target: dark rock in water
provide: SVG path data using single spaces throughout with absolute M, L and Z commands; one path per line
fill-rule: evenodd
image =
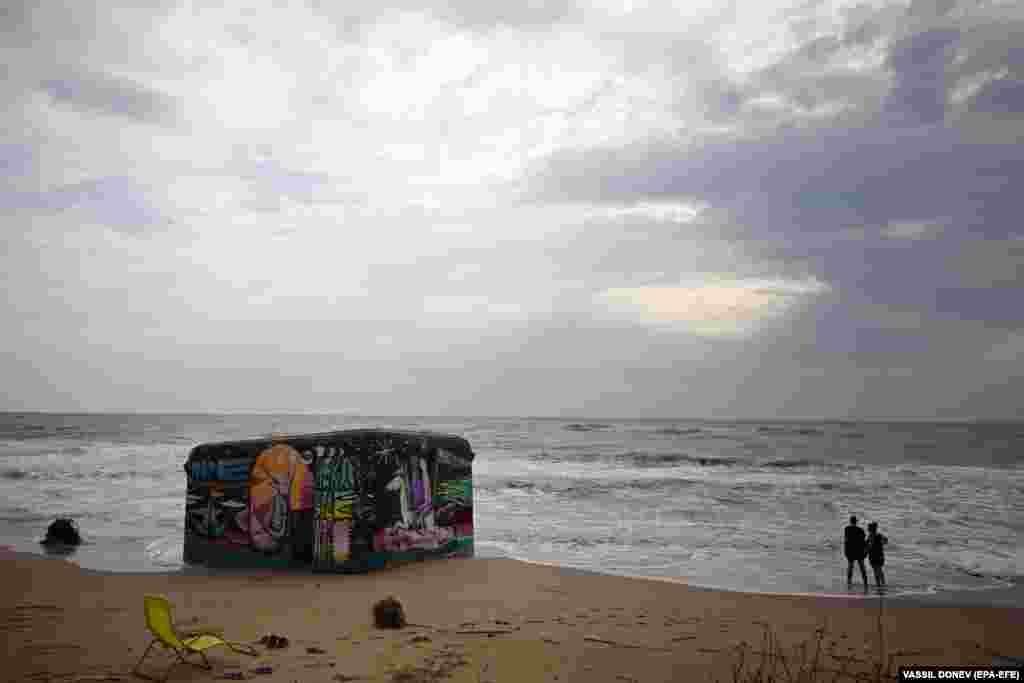
M 44 545 L 54 545 L 77 546 L 81 544 L 82 540 L 76 524 L 72 519 L 64 518 L 59 518 L 50 524 L 47 530 L 46 537 L 40 542 Z
M 405 626 L 407 622 L 403 607 L 399 601 L 393 597 L 389 597 L 379 601 L 373 607 L 374 622 L 378 628 L 401 628 Z

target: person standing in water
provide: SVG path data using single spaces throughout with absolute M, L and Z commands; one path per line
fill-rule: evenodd
M 877 587 L 881 587 L 885 586 L 885 579 L 883 570 L 884 560 L 884 546 L 888 541 L 887 537 L 882 534 L 878 533 L 878 526 L 877 522 L 872 522 L 868 524 L 868 534 L 866 544 L 867 556 L 872 567 Z
M 850 516 L 850 524 L 844 528 L 844 554 L 848 561 L 847 578 L 848 586 L 852 586 L 853 567 L 854 562 L 858 562 L 865 589 L 869 587 L 864 560 L 866 548 L 866 540 L 864 530 L 857 525 L 857 516 Z

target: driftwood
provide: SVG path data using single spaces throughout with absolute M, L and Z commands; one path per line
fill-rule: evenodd
M 600 638 L 595 636 L 583 636 L 585 641 L 603 644 L 620 647 L 636 649 L 644 649 L 664 651 L 671 650 L 668 648 L 633 644 Z

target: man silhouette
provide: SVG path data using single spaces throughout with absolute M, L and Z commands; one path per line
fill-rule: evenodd
M 853 567 L 854 562 L 858 562 L 865 589 L 869 588 L 865 564 L 866 536 L 864 530 L 857 525 L 857 516 L 850 516 L 850 524 L 844 528 L 844 554 L 848 561 L 847 578 L 848 587 L 852 586 Z

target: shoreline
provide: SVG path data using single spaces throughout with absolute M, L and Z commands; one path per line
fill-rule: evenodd
M 556 569 L 569 573 L 612 577 L 686 586 L 689 590 L 787 598 L 807 598 L 859 602 L 888 602 L 916 606 L 1024 608 L 1024 584 L 1009 580 L 1008 585 L 954 590 L 937 588 L 927 593 L 915 592 L 882 595 L 872 586 L 867 592 L 860 588 L 844 592 L 830 592 L 749 590 L 692 583 L 685 578 L 606 572 L 563 565 L 554 562 L 538 561 L 509 557 L 474 557 L 469 560 L 501 560 Z M 25 559 L 35 558 L 63 560 L 73 564 L 85 573 L 116 576 L 247 576 L 258 570 L 247 569 L 209 568 L 197 565 L 139 571 L 123 571 L 83 567 L 73 560 L 74 553 L 65 556 L 58 553 L 31 552 L 0 545 L 0 559 L 7 553 Z M 326 575 L 306 569 L 280 569 L 274 571 L 283 575 L 320 577 Z
M 526 564 L 557 568 L 564 571 L 683 585 L 692 590 L 781 597 L 828 599 L 860 601 L 868 600 L 881 601 L 895 601 L 916 606 L 940 605 L 962 607 L 991 607 L 1024 608 L 1024 584 L 1009 580 L 1008 585 L 955 590 L 939 589 L 925 593 L 921 592 L 909 592 L 892 595 L 880 594 L 873 588 L 831 593 L 793 591 L 747 590 L 691 583 L 684 578 L 606 572 L 565 566 L 554 562 L 536 561 L 517 558 L 502 558 Z M 979 594 L 986 596 L 990 600 L 977 600 Z
M 501 559 L 470 558 L 421 562 L 365 574 L 344 575 L 254 570 L 122 574 L 84 569 L 65 559 L 3 550 L 0 554 L 0 624 L 7 637 L 1 664 L 14 680 L 86 681 L 131 681 L 130 670 L 150 639 L 142 621 L 141 596 L 147 593 L 166 594 L 174 605 L 177 623 L 217 625 L 230 640 L 253 643 L 268 632 L 287 636 L 293 642 L 288 650 L 260 650 L 260 656 L 252 659 L 222 648 L 210 652 L 214 673 L 177 667 L 170 680 L 208 681 L 237 670 L 246 678 L 271 683 L 359 681 L 566 681 L 622 681 L 730 680 L 743 643 L 754 657 L 769 629 L 781 650 L 796 653 L 801 643 L 818 642 L 827 652 L 820 661 L 824 680 L 842 668 L 866 674 L 876 662 L 888 659 L 891 664 L 982 665 L 1023 656 L 1017 637 L 1024 627 L 1024 609 L 911 604 L 904 601 L 766 595 L 695 588 L 680 582 L 648 581 Z M 394 594 L 405 605 L 410 627 L 384 631 L 372 627 L 369 610 L 376 600 Z M 254 666 L 271 666 L 269 675 L 251 674 Z M 157 656 L 161 671 L 170 660 Z

